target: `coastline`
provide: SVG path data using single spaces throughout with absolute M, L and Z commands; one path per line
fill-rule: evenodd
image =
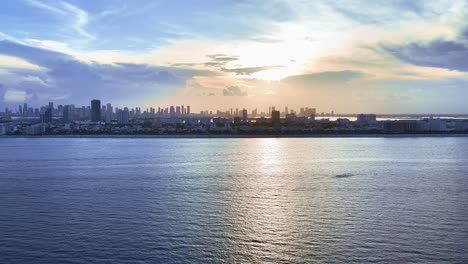
M 201 138 L 199 139 L 222 138 L 400 138 L 409 137 L 413 138 L 422 137 L 426 138 L 431 137 L 468 137 L 468 133 L 460 134 L 446 134 L 440 133 L 438 134 L 325 134 L 303 135 L 41 135 L 37 136 L 27 135 L 0 135 L 0 139 L 5 138 L 81 138 L 142 138 L 169 139 L 173 138 L 186 139 Z

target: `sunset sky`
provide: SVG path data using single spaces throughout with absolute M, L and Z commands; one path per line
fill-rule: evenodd
M 60 104 L 88 105 L 91 99 L 97 98 L 118 106 L 167 106 L 171 104 L 190 104 L 196 112 L 202 109 L 225 110 L 234 107 L 267 110 L 269 105 L 281 108 L 317 107 L 318 111 L 396 113 L 468 113 L 468 1 L 309 1 L 305 0 L 289 1 L 231 1 L 180 1 L 176 0 L 146 1 L 103 1 L 7 0 L 0 3 L 0 107 L 13 107 L 25 102 L 33 106 L 40 106 L 50 101 Z

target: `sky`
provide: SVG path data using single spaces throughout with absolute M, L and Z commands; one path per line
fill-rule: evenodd
M 316 107 L 319 112 L 352 113 L 362 112 L 389 113 L 468 113 L 468 0 L 434 1 L 412 0 L 377 1 L 239 0 L 202 1 L 198 0 L 100 0 L 2 0 L 0 6 L 0 107 L 14 107 L 25 102 L 32 106 L 40 106 L 52 101 L 56 104 L 88 105 L 93 98 L 118 106 L 140 107 L 179 105 L 190 105 L 194 111 L 237 108 L 268 110 L 268 106 L 293 109 L 301 107 Z

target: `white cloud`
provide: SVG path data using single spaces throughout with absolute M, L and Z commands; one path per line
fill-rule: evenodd
M 60 15 L 66 15 L 66 12 L 60 9 L 50 5 L 48 5 L 40 1 L 36 0 L 25 0 L 27 3 L 35 7 L 42 9 L 46 11 Z
M 30 5 L 49 12 L 58 16 L 66 20 L 74 30 L 78 33 L 83 37 L 87 39 L 95 39 L 95 37 L 86 30 L 86 26 L 88 25 L 89 21 L 89 14 L 84 10 L 76 6 L 66 2 L 60 2 L 61 8 L 55 6 L 49 5 L 37 0 L 26 0 L 26 3 L 30 4 Z
M 10 89 L 6 91 L 4 95 L 4 100 L 7 102 L 22 102 L 26 100 L 27 98 L 27 93 L 24 91 L 14 90 Z
M 27 62 L 26 60 L 15 57 L 0 55 L 0 68 L 14 68 L 23 69 L 38 70 L 42 70 L 43 68 L 34 64 Z

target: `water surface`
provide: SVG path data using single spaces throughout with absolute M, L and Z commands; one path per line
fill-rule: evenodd
M 417 262 L 424 263 L 467 263 L 468 225 L 468 138 L 344 138 L 250 139 L 153 139 L 5 138 L 0 140 L 0 263 L 312 263 L 376 262 L 393 263 Z

